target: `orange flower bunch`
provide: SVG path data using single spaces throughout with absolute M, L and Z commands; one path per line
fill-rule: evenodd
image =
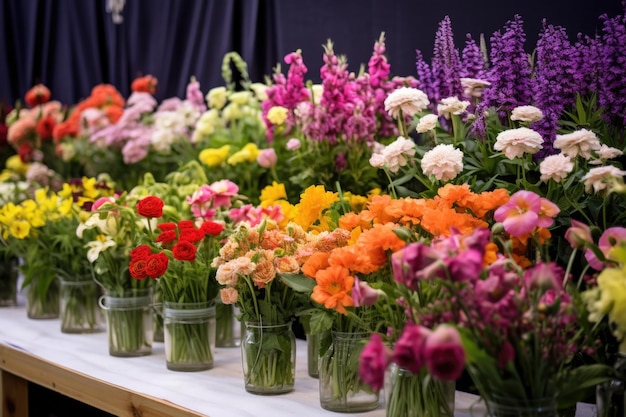
M 56 143 L 57 143 L 68 137 L 74 138 L 82 132 L 81 117 L 84 111 L 88 109 L 93 108 L 103 111 L 110 123 L 113 124 L 118 121 L 122 115 L 125 104 L 125 100 L 115 87 L 109 84 L 99 84 L 92 89 L 90 96 L 77 104 L 67 119 L 63 122 L 56 125 L 53 132 L 53 136 Z
M 150 94 L 154 94 L 156 92 L 156 88 L 158 83 L 157 79 L 151 75 L 146 75 L 141 77 L 137 77 L 131 84 L 131 90 L 134 92 L 145 92 Z

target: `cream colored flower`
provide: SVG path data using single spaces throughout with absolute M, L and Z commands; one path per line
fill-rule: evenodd
M 233 102 L 231 102 L 222 110 L 222 114 L 223 118 L 227 121 L 234 121 L 240 119 L 242 115 L 241 106 Z
M 622 151 L 616 148 L 610 147 L 605 144 L 601 144 L 601 147 L 596 152 L 598 159 L 593 159 L 588 162 L 594 165 L 599 165 L 603 164 L 606 160 L 615 158 L 624 154 Z
M 228 98 L 230 102 L 237 104 L 242 106 L 248 104 L 248 103 L 252 97 L 252 93 L 249 91 L 237 91 L 239 92 L 234 92 L 229 95 Z
M 511 160 L 517 157 L 521 157 L 526 153 L 534 154 L 542 148 L 543 139 L 539 133 L 529 128 L 522 127 L 515 129 L 510 129 L 499 133 L 496 138 L 496 142 L 494 145 L 494 149 L 498 151 L 503 151 L 506 157 Z
M 312 99 L 313 103 L 314 103 L 319 105 L 324 91 L 323 85 L 319 84 L 315 84 L 311 86 Z
M 87 257 L 90 263 L 94 263 L 98 258 L 101 252 L 105 251 L 109 248 L 116 246 L 116 244 L 111 237 L 100 234 L 96 238 L 96 240 L 87 243 L 85 246 L 89 248 L 87 253 Z
M 428 114 L 421 118 L 420 119 L 416 128 L 417 133 L 424 133 L 428 131 L 433 130 L 437 125 L 438 120 L 438 116 L 433 114 Z
M 405 117 L 407 116 L 411 117 L 427 108 L 430 103 L 426 94 L 419 89 L 407 87 L 402 87 L 397 89 L 388 95 L 384 102 L 385 110 L 388 111 L 389 115 L 395 119 L 397 119 L 401 111 Z
M 478 79 L 472 78 L 460 78 L 461 85 L 464 89 L 464 94 L 466 97 L 470 97 L 481 98 L 484 88 L 491 85 L 491 83 L 485 80 Z
M 450 119 L 451 115 L 459 115 L 463 114 L 466 110 L 470 103 L 469 101 L 462 101 L 457 98 L 453 96 L 442 99 L 437 106 L 437 113 L 441 116 L 445 117 L 446 119 Z
M 540 180 L 546 182 L 551 179 L 558 183 L 563 180 L 572 172 L 574 165 L 570 158 L 563 154 L 557 154 L 555 155 L 551 155 L 547 157 L 540 163 L 539 168 L 541 175 Z
M 401 136 L 399 136 L 396 140 L 387 146 L 385 148 L 382 152 L 382 156 L 384 161 L 384 166 L 388 168 L 390 172 L 395 173 L 399 170 L 400 167 L 407 166 L 408 160 L 412 159 L 416 152 L 416 148 L 415 144 L 411 139 L 407 139 Z
M 463 169 L 463 154 L 461 150 L 456 149 L 450 144 L 441 144 L 426 152 L 421 162 L 421 167 L 424 174 L 429 176 L 433 176 L 440 181 L 447 181 L 456 177 Z
M 206 96 L 206 99 L 210 108 L 219 109 L 217 110 L 221 109 L 225 106 L 227 99 L 228 92 L 225 86 L 219 86 L 221 87 L 216 87 L 210 90 L 209 91 Z
M 528 105 L 523 106 L 519 106 L 513 109 L 511 115 L 511 120 L 515 121 L 528 122 L 535 122 L 541 120 L 544 116 L 541 110 L 534 106 Z
M 267 117 L 268 121 L 274 125 L 280 126 L 284 123 L 287 118 L 288 114 L 288 109 L 284 107 L 280 106 L 274 106 L 268 110 Z
M 256 82 L 258 83 L 251 83 L 250 88 L 254 93 L 259 101 L 263 101 L 267 100 L 268 96 L 266 91 L 268 87 L 266 84 L 260 83 Z
M 369 160 L 370 165 L 375 168 L 383 168 L 385 164 L 385 160 L 382 154 L 380 153 L 373 153 Z
M 611 189 L 610 186 L 612 182 L 617 181 L 617 178 L 626 176 L 626 171 L 622 170 L 612 165 L 604 166 L 590 169 L 586 175 L 581 180 L 585 186 L 585 191 L 589 194 L 593 188 L 594 194 L 604 190 L 610 193 Z
M 586 129 L 580 129 L 580 130 L 564 135 L 556 135 L 556 138 L 553 144 L 554 148 L 559 149 L 565 154 L 571 158 L 575 158 L 579 155 L 588 160 L 592 157 L 592 151 L 598 151 L 601 147 L 599 140 L 594 132 Z

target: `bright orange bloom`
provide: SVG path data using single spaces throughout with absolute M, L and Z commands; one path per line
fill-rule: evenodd
M 420 224 L 426 205 L 425 199 L 404 198 L 402 199 L 398 199 L 392 200 L 386 211 L 388 213 L 392 216 L 399 219 L 398 223 L 408 227 L 411 227 Z
M 115 124 L 121 117 L 124 111 L 125 110 L 121 107 L 115 106 L 107 106 L 104 110 L 104 112 L 107 117 L 112 124 Z
M 455 185 L 448 183 L 442 187 L 438 189 L 438 196 L 446 202 L 448 206 L 452 207 L 455 203 L 465 207 L 466 201 L 474 194 L 470 191 L 469 184 Z
M 468 200 L 465 207 L 472 211 L 474 215 L 480 218 L 484 218 L 487 213 L 505 204 L 509 201 L 510 197 L 507 190 L 501 188 L 491 191 L 483 192 L 479 194 L 473 194 L 471 199 Z
M 396 222 L 398 219 L 385 210 L 390 206 L 392 199 L 389 195 L 376 195 L 378 196 L 373 196 L 371 201 L 368 206 L 368 209 L 363 212 L 363 218 L 367 220 L 371 220 L 375 223 L 379 223 L 384 224 L 390 222 Z M 369 212 L 369 215 L 365 214 Z
M 338 221 L 338 226 L 343 229 L 350 231 L 358 227 L 362 229 L 367 229 L 371 228 L 371 223 L 364 219 L 361 213 L 349 212 L 340 217 Z
M 332 266 L 339 266 L 348 269 L 348 270 L 364 274 L 368 274 L 377 270 L 376 266 L 372 264 L 371 260 L 368 254 L 362 250 L 358 250 L 356 246 L 345 246 L 347 247 L 338 248 L 332 251 L 329 258 L 329 264 Z
M 65 122 L 59 123 L 54 127 L 53 132 L 53 137 L 55 142 L 58 142 L 65 137 L 76 137 L 78 134 L 78 124 L 74 123 L 70 120 L 66 120 Z
M 51 94 L 50 90 L 43 84 L 37 84 L 30 89 L 25 95 L 25 101 L 28 106 L 32 108 L 38 105 L 44 104 L 50 100 Z
M 483 262 L 484 266 L 486 266 L 490 265 L 496 261 L 497 260 L 498 248 L 497 244 L 493 242 L 488 242 L 486 246 L 485 247 L 485 252 L 483 258 Z
M 354 278 L 347 269 L 339 266 L 330 266 L 329 268 L 318 271 L 315 277 L 317 284 L 313 289 L 311 297 L 313 301 L 323 305 L 329 309 L 334 309 L 342 314 L 347 315 L 347 311 L 344 307 L 350 307 L 355 306 L 350 293 L 354 285 Z
M 399 238 L 393 230 L 398 227 L 395 223 L 388 223 L 384 224 L 375 224 L 373 228 L 364 232 L 357 243 L 357 252 L 363 252 L 367 253 L 376 271 L 387 263 L 389 252 L 393 253 L 401 249 L 406 245 L 405 241 Z
M 305 275 L 311 278 L 315 278 L 317 271 L 325 269 L 330 266 L 329 261 L 330 253 L 324 252 L 316 252 L 310 256 L 308 260 L 302 265 L 301 270 Z
M 157 79 L 151 75 L 144 75 L 146 76 L 136 78 L 131 85 L 131 90 L 134 92 L 146 92 L 150 94 L 154 94 L 156 92 L 156 88 L 158 83 Z

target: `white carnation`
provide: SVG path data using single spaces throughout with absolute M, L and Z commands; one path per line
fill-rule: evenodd
M 411 139 L 407 139 L 401 136 L 399 136 L 396 140 L 383 149 L 382 154 L 381 152 L 384 162 L 384 166 L 388 168 L 390 172 L 395 173 L 403 166 L 406 166 L 409 160 L 412 159 L 416 152 L 415 144 Z M 375 159 L 375 163 L 379 162 Z
M 608 188 L 609 184 L 618 177 L 622 177 L 626 176 L 626 171 L 621 170 L 614 166 L 609 165 L 607 166 L 598 167 L 590 169 L 586 175 L 580 180 L 584 183 L 586 192 L 590 193 L 592 189 L 596 193 L 597 193 Z
M 572 172 L 574 165 L 570 158 L 563 154 L 557 154 L 555 155 L 551 155 L 547 157 L 540 163 L 539 168 L 541 175 L 540 180 L 546 182 L 551 179 L 558 183 L 563 180 Z
M 424 133 L 428 131 L 432 130 L 436 127 L 438 120 L 438 116 L 433 114 L 428 114 L 421 118 L 420 119 L 416 128 L 417 133 Z
M 580 129 L 580 130 L 564 135 L 557 135 L 553 145 L 555 149 L 560 149 L 565 154 L 571 158 L 575 158 L 579 155 L 588 160 L 592 157 L 592 151 L 598 151 L 601 147 L 599 140 L 593 131 L 590 131 L 586 129 Z
M 427 108 L 430 103 L 426 94 L 419 89 L 407 87 L 402 87 L 395 90 L 387 96 L 384 102 L 385 110 L 388 111 L 389 115 L 395 119 L 397 119 L 401 110 L 404 116 L 413 116 Z
M 496 142 L 494 145 L 494 149 L 498 151 L 502 151 L 508 159 L 513 159 L 517 157 L 521 157 L 526 153 L 534 154 L 542 148 L 543 139 L 539 133 L 529 128 L 522 127 L 515 129 L 510 129 L 499 133 L 496 138 Z
M 470 103 L 469 101 L 462 101 L 457 98 L 453 96 L 442 99 L 437 106 L 437 112 L 440 116 L 444 116 L 448 120 L 452 114 L 456 115 L 460 115 L 465 112 Z
M 534 106 L 526 105 L 515 107 L 512 111 L 511 116 L 511 120 L 516 121 L 529 122 L 535 122 L 541 120 L 544 116 L 541 110 Z
M 437 180 L 444 181 L 450 180 L 457 176 L 463 169 L 463 154 L 461 150 L 456 149 L 450 144 L 440 144 L 431 150 L 426 152 L 421 162 L 421 167 L 424 174 L 430 176 L 434 176 Z

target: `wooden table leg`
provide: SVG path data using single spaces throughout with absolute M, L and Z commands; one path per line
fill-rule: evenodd
M 28 417 L 28 381 L 24 379 L 5 371 L 0 370 L 0 390 L 2 394 L 2 407 L 0 417 Z

